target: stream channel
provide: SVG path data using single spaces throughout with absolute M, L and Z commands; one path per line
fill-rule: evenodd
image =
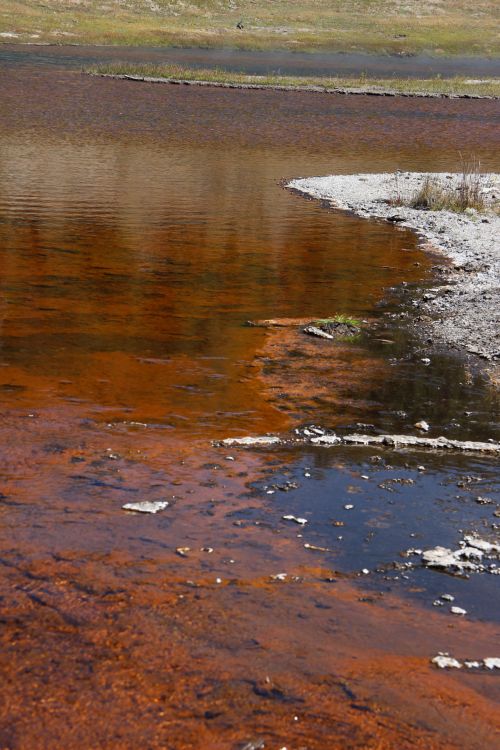
M 470 530 L 498 540 L 498 464 L 481 456 L 356 448 L 283 447 L 254 450 L 215 447 L 211 441 L 239 435 L 284 434 L 311 424 L 333 429 L 415 434 L 414 422 L 427 419 L 431 436 L 499 440 L 498 396 L 476 360 L 434 347 L 409 326 L 421 288 L 434 285 L 444 259 L 423 250 L 410 231 L 338 212 L 286 190 L 282 181 L 301 176 L 362 172 L 459 171 L 462 155 L 475 154 L 485 171 L 500 171 L 500 103 L 492 101 L 398 99 L 170 86 L 92 78 L 72 68 L 63 54 L 60 65 L 0 64 L 0 538 L 1 664 L 0 747 L 6 750 L 170 748 L 330 748 L 499 748 L 500 670 L 438 670 L 429 662 L 440 650 L 465 658 L 500 657 L 498 575 L 450 576 L 422 567 L 419 556 L 401 557 L 408 548 L 455 547 Z M 246 321 L 269 318 L 326 318 L 340 313 L 368 321 L 360 338 L 334 343 L 306 337 L 300 330 L 248 327 Z M 166 499 L 170 506 L 156 516 L 126 512 L 124 503 Z M 433 605 L 446 592 L 467 615 L 451 615 L 449 604 Z M 281 518 L 288 513 L 308 519 L 303 527 Z

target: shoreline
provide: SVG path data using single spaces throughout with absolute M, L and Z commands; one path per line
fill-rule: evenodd
M 483 94 L 412 91 L 401 91 L 394 89 L 368 85 L 361 87 L 330 87 L 311 85 L 291 85 L 256 83 L 243 83 L 176 78 L 93 72 L 84 71 L 85 74 L 97 77 L 160 84 L 195 86 L 245 90 L 261 90 L 315 93 L 345 95 L 356 95 L 390 97 L 445 99 L 494 100 L 499 100 L 500 96 Z
M 286 187 L 307 196 L 329 202 L 334 209 L 351 212 L 365 219 L 379 219 L 415 231 L 426 248 L 451 260 L 452 266 L 444 285 L 440 280 L 435 288 L 425 290 L 414 303 L 417 311 L 429 319 L 419 321 L 420 326 L 430 328 L 434 343 L 441 343 L 480 357 L 490 362 L 492 382 L 498 381 L 500 369 L 500 328 L 498 319 L 500 307 L 500 217 L 492 212 L 482 213 L 469 209 L 463 214 L 449 211 L 428 211 L 391 204 L 396 195 L 402 196 L 414 194 L 428 174 L 404 172 L 398 173 L 339 175 L 291 180 Z M 500 196 L 500 174 L 483 175 L 483 191 L 492 196 Z M 462 175 L 443 173 L 429 176 L 457 182 Z

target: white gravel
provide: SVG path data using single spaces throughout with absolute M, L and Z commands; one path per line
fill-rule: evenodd
M 500 357 L 500 217 L 491 210 L 484 213 L 468 210 L 463 214 L 446 211 L 425 211 L 392 204 L 396 197 L 407 198 L 416 192 L 427 175 L 423 173 L 399 172 L 378 174 L 337 175 L 292 180 L 288 187 L 322 200 L 327 200 L 336 208 L 353 212 L 363 218 L 378 218 L 415 230 L 424 241 L 424 245 L 445 255 L 452 260 L 452 272 L 448 279 L 448 284 L 426 292 L 419 306 L 432 318 L 431 325 L 434 339 L 461 348 L 490 360 Z M 482 189 L 487 200 L 493 202 L 500 198 L 500 174 L 482 175 Z M 457 185 L 462 175 L 447 173 L 435 173 L 430 176 L 451 185 Z

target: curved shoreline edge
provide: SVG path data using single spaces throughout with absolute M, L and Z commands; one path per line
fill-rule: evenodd
M 500 217 L 492 211 L 483 214 L 468 208 L 464 214 L 447 211 L 425 211 L 394 204 L 395 199 L 402 201 L 417 191 L 427 176 L 453 184 L 458 183 L 462 176 L 455 173 L 428 173 L 399 172 L 376 174 L 336 175 L 291 180 L 285 186 L 307 196 L 329 202 L 333 208 L 350 212 L 367 219 L 380 219 L 415 231 L 422 241 L 423 248 L 441 254 L 453 262 L 445 284 L 424 291 L 415 308 L 429 317 L 424 323 L 432 332 L 433 340 L 478 356 L 490 362 L 492 381 L 498 383 L 500 371 Z M 481 175 L 483 193 L 493 198 L 500 196 L 500 174 Z
M 234 83 L 228 82 L 184 79 L 135 75 L 127 74 L 101 73 L 88 72 L 87 74 L 96 77 L 151 83 L 232 89 L 247 90 L 261 90 L 314 93 L 345 95 L 356 95 L 386 97 L 420 98 L 433 99 L 465 99 L 498 101 L 500 97 L 491 95 L 473 94 L 459 94 L 428 92 L 404 92 L 389 88 L 385 89 L 374 88 L 369 86 L 357 88 L 336 87 L 332 88 L 312 85 L 299 85 L 295 86 L 289 85 L 248 83 Z

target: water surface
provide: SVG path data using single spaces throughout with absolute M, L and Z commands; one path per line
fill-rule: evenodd
M 408 56 L 386 55 L 371 55 L 359 53 L 309 53 L 282 51 L 247 51 L 229 48 L 210 49 L 163 47 L 138 47 L 67 45 L 45 45 L 1 44 L 0 49 L 0 60 L 3 65 L 21 65 L 49 67 L 77 68 L 115 60 L 142 63 L 172 63 L 197 68 L 220 68 L 230 71 L 259 75 L 274 74 L 304 76 L 359 76 L 364 74 L 383 78 L 398 77 L 421 78 L 434 77 L 471 76 L 475 78 L 498 76 L 500 68 L 498 59 L 468 56 L 434 57 L 423 55 Z
M 399 312 L 404 301 L 389 289 L 433 284 L 437 258 L 423 252 L 409 231 L 339 213 L 283 189 L 283 179 L 334 172 L 458 169 L 462 153 L 475 153 L 486 170 L 499 170 L 498 129 L 500 110 L 496 102 L 379 99 L 299 93 L 182 88 L 97 79 L 72 71 L 27 64 L 0 67 L 0 404 L 1 553 L 4 620 L 2 671 L 6 688 L 0 726 L 5 747 L 166 747 L 230 747 L 263 736 L 274 746 L 343 747 L 484 747 L 493 729 L 498 691 L 487 674 L 465 675 L 456 683 L 429 670 L 429 658 L 439 648 L 478 658 L 487 656 L 495 635 L 497 576 L 458 582 L 418 568 L 406 579 L 391 567 L 407 547 L 458 543 L 463 527 L 492 533 L 498 476 L 490 461 L 400 454 L 378 466 L 365 451 L 280 450 L 253 454 L 211 447 L 213 438 L 289 430 L 309 422 L 348 429 L 362 421 L 379 429 L 411 431 L 417 418 L 428 418 L 434 433 L 486 439 L 497 435 L 498 400 L 479 369 L 455 352 L 432 351 L 429 367 L 420 361 L 430 348 L 385 313 Z M 358 341 L 328 348 L 295 332 L 246 327 L 247 320 L 274 317 L 326 317 L 338 312 L 358 316 L 373 326 Z M 463 599 L 472 615 L 460 622 L 431 603 L 445 588 Z M 136 516 L 120 509 L 125 502 L 168 498 L 171 506 L 159 516 Z M 287 511 L 307 516 L 310 526 L 301 530 L 281 519 Z M 429 697 L 443 702 L 446 722 L 429 709 Z M 370 568 L 367 593 L 357 588 L 362 567 Z M 299 485 L 288 492 L 267 489 L 290 480 Z M 269 577 L 282 571 L 291 577 L 282 587 Z M 312 553 L 302 546 L 305 540 L 331 551 Z M 480 493 L 492 499 L 492 506 L 476 502 Z M 414 483 L 386 485 L 397 477 Z

